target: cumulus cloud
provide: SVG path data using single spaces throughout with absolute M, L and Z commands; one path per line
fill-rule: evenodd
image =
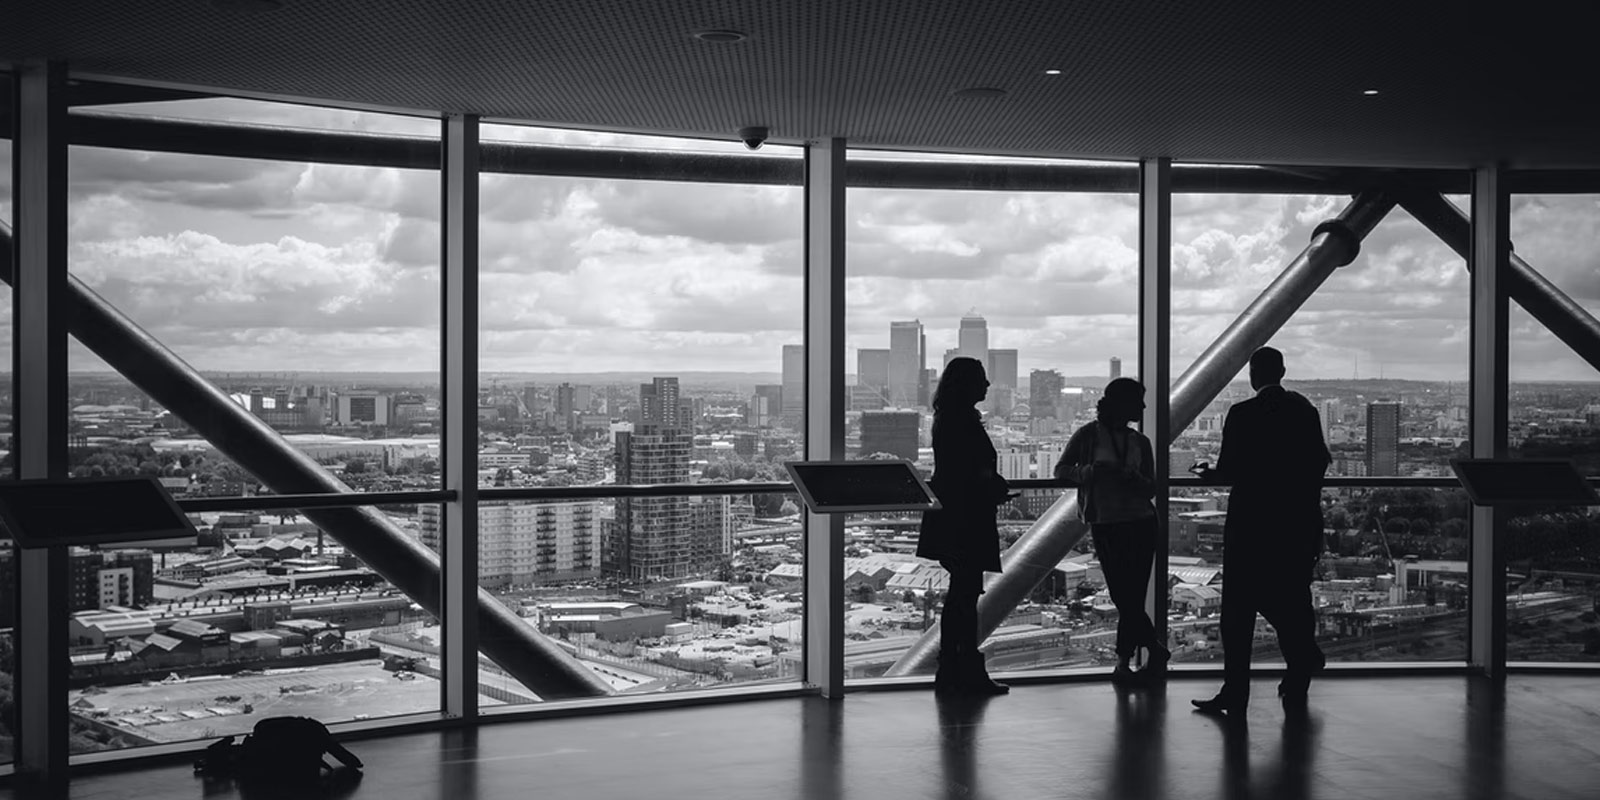
M 70 216 L 72 270 L 185 358 L 205 369 L 436 369 L 439 337 L 439 182 L 434 172 L 272 162 L 73 148 Z M 799 188 L 611 181 L 488 174 L 480 181 L 480 320 L 485 370 L 778 370 L 780 346 L 802 340 L 802 198 Z M 973 309 L 988 318 L 991 347 L 1019 349 L 1021 371 L 1052 367 L 1074 375 L 1101 375 L 1111 355 L 1131 363 L 1137 355 L 1138 209 L 1134 195 L 854 189 L 847 192 L 847 359 L 860 347 L 887 347 L 890 321 L 921 318 L 928 331 L 929 367 L 938 367 L 963 315 Z M 1369 375 L 1465 380 L 1468 277 L 1461 259 L 1398 208 L 1368 237 L 1356 262 L 1337 270 L 1275 338 L 1299 377 Z M 1343 196 L 1204 195 L 1173 198 L 1173 365 L 1179 373 L 1309 244 L 1313 228 L 1349 203 Z M 1517 252 L 1591 309 L 1600 304 L 1600 207 L 1594 197 L 1517 198 L 1512 220 Z M 437 122 L 228 100 L 182 109 L 191 116 L 312 127 L 435 135 Z M 737 144 L 486 125 L 486 137 L 550 143 L 743 152 Z M 1594 377 L 1539 326 L 1526 320 L 1513 330 L 1513 361 L 1527 377 Z

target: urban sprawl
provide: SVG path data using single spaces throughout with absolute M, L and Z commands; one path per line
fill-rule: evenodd
M 438 622 L 341 546 L 338 535 L 293 512 L 197 513 L 198 545 L 152 550 L 72 550 L 70 564 L 73 742 L 81 750 L 200 738 L 247 730 L 263 714 L 301 713 L 333 721 L 437 709 L 441 632 Z M 482 502 L 478 513 L 480 584 L 623 694 L 798 679 L 803 598 L 800 507 L 794 494 Z M 802 457 L 804 349 L 783 346 L 780 372 L 769 375 L 522 376 L 490 373 L 480 376 L 478 465 L 482 487 L 698 484 L 787 481 L 782 463 Z M 1457 489 L 1344 487 L 1324 490 L 1327 548 L 1314 587 L 1322 646 L 1336 660 L 1460 660 L 1465 647 L 1468 500 Z M 355 492 L 439 488 L 441 396 L 436 378 L 279 374 L 211 374 L 231 397 Z M 1362 379 L 1293 381 L 1317 405 L 1335 461 L 1329 475 L 1448 477 L 1450 458 L 1465 455 L 1468 403 L 1466 383 Z M 117 375 L 76 372 L 70 380 L 72 476 L 154 475 L 178 498 L 269 494 L 269 489 Z M 1548 661 L 1600 658 L 1600 577 L 1592 516 L 1532 509 L 1507 523 L 1512 647 L 1522 659 Z M 916 514 L 853 515 L 846 524 L 847 676 L 881 676 L 937 618 L 946 573 L 914 555 Z M 955 355 L 984 361 L 992 386 L 982 409 L 1007 479 L 1047 478 L 1073 429 L 1093 419 L 1099 388 L 1124 369 L 1114 357 L 1103 375 L 1070 377 L 1046 368 L 1019 375 L 1019 350 L 990 348 L 985 321 L 975 314 L 961 319 Z M 985 643 L 991 670 L 1093 666 L 1114 661 L 1115 612 L 1087 537 Z M 857 349 L 848 394 L 848 458 L 906 458 L 931 472 L 929 401 L 939 376 L 920 321 L 891 322 L 885 347 Z M 1177 660 L 1217 658 L 1226 490 L 1185 486 L 1171 491 L 1168 630 Z M 1588 475 L 1600 473 L 1600 386 L 1578 382 L 1512 386 L 1510 442 L 1518 455 L 1574 458 Z M 1225 413 L 1250 390 L 1236 382 L 1198 416 L 1167 452 L 1172 475 L 1216 457 Z M 1068 490 L 1031 488 L 1000 510 L 1003 544 L 1013 541 Z M 437 550 L 443 522 L 439 505 L 381 506 L 393 524 Z M 526 703 L 540 699 L 483 658 L 482 703 Z M 15 564 L 0 568 L 0 626 L 15 621 Z M 1263 621 L 1257 658 L 1277 657 Z

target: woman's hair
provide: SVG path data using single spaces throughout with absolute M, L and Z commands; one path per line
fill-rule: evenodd
M 1108 384 L 1096 405 L 1098 419 L 1104 421 L 1111 417 L 1116 409 L 1135 404 L 1142 405 L 1145 389 L 1137 380 L 1130 378 L 1116 378 Z
M 972 357 L 956 357 L 949 362 L 940 376 L 931 404 L 936 413 L 952 403 L 975 403 L 986 380 L 986 375 L 982 363 Z

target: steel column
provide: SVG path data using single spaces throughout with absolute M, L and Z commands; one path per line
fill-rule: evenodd
M 18 128 L 13 150 L 14 206 L 18 234 L 5 247 L 15 246 L 13 367 L 16 419 L 13 435 L 18 478 L 62 479 L 68 477 L 67 311 L 68 307 L 67 217 L 66 66 L 58 63 L 29 63 L 17 72 L 14 117 Z M 66 779 L 69 743 L 68 679 L 70 675 L 67 590 L 69 553 L 63 548 L 16 550 L 18 604 L 14 698 L 17 717 L 17 768 L 25 778 L 52 784 Z
M 1168 585 L 1166 580 L 1170 539 L 1168 507 L 1169 472 L 1168 443 L 1173 439 L 1170 416 L 1171 244 L 1171 160 L 1167 158 L 1144 159 L 1140 166 L 1140 310 L 1139 376 L 1146 389 L 1146 407 L 1141 422 L 1142 432 L 1160 447 L 1154 447 L 1155 507 L 1158 531 L 1145 607 L 1155 628 L 1158 642 L 1167 640 Z
M 1508 259 L 1508 268 L 1500 278 L 1505 284 L 1505 293 L 1594 368 L 1600 371 L 1600 322 L 1512 251 Z M 1473 263 L 1474 235 L 1469 217 L 1444 196 L 1430 192 L 1409 192 L 1401 196 L 1400 204 L 1431 231 L 1466 260 L 1470 269 Z
M 443 122 L 442 206 L 442 329 L 443 418 L 442 459 L 444 489 L 455 491 L 455 499 L 443 504 L 442 568 L 443 576 L 443 660 L 442 709 L 447 716 L 469 719 L 477 717 L 479 634 L 476 609 L 478 582 L 477 376 L 478 372 L 478 117 L 469 115 L 449 115 Z
M 846 141 L 835 138 L 810 144 L 806 149 L 804 194 L 805 288 L 805 408 L 804 445 L 807 460 L 842 460 L 845 455 L 845 180 Z M 814 514 L 806 511 L 804 535 L 804 680 L 829 698 L 841 698 L 844 690 L 843 663 L 844 598 L 843 582 L 844 514 Z
M 1510 272 L 1509 201 L 1499 166 L 1486 166 L 1473 171 L 1471 247 L 1471 285 L 1470 446 L 1474 458 L 1505 458 L 1508 453 L 1508 277 Z M 1506 660 L 1506 599 L 1504 550 L 1498 546 L 1497 535 L 1504 520 L 1504 512 L 1491 507 L 1474 506 L 1471 514 L 1469 575 L 1470 579 L 1468 650 L 1470 665 L 1490 677 L 1503 678 Z
M 1395 205 L 1395 199 L 1384 191 L 1361 192 L 1338 216 L 1318 226 L 1309 245 L 1173 384 L 1172 431 L 1183 431 L 1247 364 L 1250 354 L 1268 343 L 1272 337 L 1337 268 L 1353 261 L 1359 252 L 1359 243 Z
M 147 395 L 183 420 L 217 449 L 277 493 L 349 493 L 351 489 L 237 403 L 75 277 L 68 274 L 67 331 Z M 307 509 L 304 515 L 344 544 L 350 552 L 436 617 L 442 617 L 440 557 L 393 524 L 383 513 L 371 507 Z M 487 592 L 477 591 L 477 614 L 483 652 L 534 692 L 547 699 L 610 695 L 609 686 L 559 647 L 533 629 Z M 0 264 L 0 280 L 12 281 L 9 259 Z M 12 235 L 0 225 L 0 245 L 9 245 Z
M 1394 205 L 1394 200 L 1384 192 L 1362 192 L 1335 218 L 1318 225 L 1308 246 L 1172 386 L 1168 438 L 1161 446 L 1170 446 L 1172 435 L 1185 429 L 1246 365 L 1253 350 L 1263 346 L 1337 268 L 1355 260 L 1360 242 Z M 980 636 L 986 637 L 1070 551 L 1088 529 L 1077 521 L 1076 493 L 1067 493 L 1049 508 L 1002 556 L 1002 573 L 989 579 L 978 606 Z M 937 652 L 937 628 L 927 632 L 885 673 L 891 676 L 906 675 L 930 669 Z

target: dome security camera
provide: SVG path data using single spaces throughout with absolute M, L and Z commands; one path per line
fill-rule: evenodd
M 751 126 L 742 128 L 738 132 L 738 136 L 743 142 L 748 149 L 753 150 L 759 149 L 767 139 L 769 134 L 768 128 L 764 126 Z

